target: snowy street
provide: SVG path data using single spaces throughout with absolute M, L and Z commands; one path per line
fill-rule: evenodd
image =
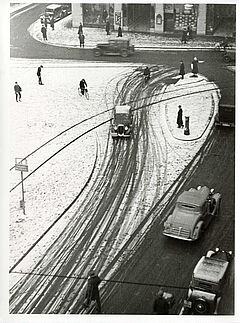
M 26 302 L 21 298 L 16 299 L 14 295 L 22 289 L 28 278 L 13 272 L 58 273 L 68 270 L 72 275 L 85 276 L 91 267 L 98 269 L 99 273 L 109 278 L 133 253 L 157 216 L 161 217 L 161 209 L 167 202 L 171 194 L 169 188 L 196 154 L 205 140 L 213 123 L 219 96 L 216 85 L 201 76 L 196 80 L 188 76 L 183 80 L 177 80 L 177 84 L 165 85 L 165 80 L 174 79 L 178 71 L 162 66 L 154 66 L 150 83 L 143 87 L 142 73 L 135 64 L 82 63 L 71 61 L 40 61 L 44 65 L 42 72 L 43 86 L 38 85 L 36 71 L 39 62 L 35 60 L 11 60 L 11 78 L 13 85 L 16 79 L 22 87 L 22 102 L 15 102 L 13 93 L 11 99 L 11 160 L 14 165 L 14 157 L 24 157 L 48 140 L 73 125 L 80 123 L 27 158 L 30 173 L 59 149 L 81 134 L 112 117 L 112 109 L 115 104 L 131 102 L 132 108 L 137 110 L 134 114 L 134 137 L 128 141 L 119 141 L 115 144 L 109 136 L 109 122 L 88 133 L 56 155 L 24 181 L 26 208 L 26 215 L 22 214 L 19 204 L 21 193 L 21 185 L 12 190 L 10 204 L 10 268 L 23 256 L 11 275 L 11 311 L 25 312 Z M 61 292 L 61 303 L 57 295 L 53 297 L 56 281 L 54 277 L 50 287 L 48 279 L 40 285 L 49 284 L 49 291 L 45 296 L 51 298 L 48 307 L 31 308 L 31 301 L 38 299 L 41 289 L 27 301 L 28 312 L 40 313 L 45 312 L 77 313 L 79 306 L 74 290 L 83 290 L 84 282 L 80 281 L 77 286 L 67 281 Z M 176 123 L 177 107 L 180 102 L 183 106 L 184 112 L 191 115 L 190 136 L 185 136 L 182 129 L 178 129 Z M 59 217 L 82 189 L 93 170 L 93 176 L 77 201 L 57 222 L 46 235 L 45 232 Z M 88 84 L 90 99 L 79 97 L 77 90 L 78 83 L 81 78 L 85 78 Z M 20 181 L 20 173 L 13 169 L 11 173 L 11 188 Z M 165 197 L 156 213 L 151 210 L 163 195 Z M 66 302 L 62 297 L 72 289 L 71 298 Z M 32 286 L 39 284 L 37 276 L 32 276 Z M 62 266 L 74 260 L 74 268 Z M 40 240 L 29 254 L 28 251 L 38 238 Z M 184 98 L 179 101 L 179 95 Z

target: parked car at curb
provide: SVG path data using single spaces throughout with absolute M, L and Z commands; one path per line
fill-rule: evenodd
M 230 104 L 221 104 L 220 102 L 218 109 L 218 111 L 215 117 L 215 126 L 222 126 L 235 127 L 235 106 Z
M 117 138 L 121 137 L 124 138 L 129 138 L 131 134 L 132 128 L 132 121 L 133 117 L 131 107 L 128 105 L 119 105 L 114 108 L 113 119 L 111 125 L 111 132 L 112 138 Z
M 130 45 L 130 41 L 126 39 L 110 39 L 107 43 L 103 43 L 97 44 L 97 45 L 94 49 L 94 55 L 97 57 L 103 55 L 121 55 L 122 57 L 126 57 L 134 53 L 134 45 Z
M 194 269 L 187 296 L 185 300 L 182 308 L 179 314 L 186 315 L 198 315 L 217 314 L 219 304 L 221 300 L 223 287 L 226 283 L 227 274 L 232 257 L 232 251 L 227 251 L 221 250 L 219 247 L 214 250 L 209 250 L 205 256 L 201 257 Z
M 163 234 L 170 237 L 189 241 L 193 241 L 198 239 L 214 217 L 218 215 L 220 210 L 221 194 L 219 193 L 215 193 L 214 189 L 210 189 L 206 186 L 200 186 L 196 188 L 191 188 L 187 191 L 182 192 L 177 199 L 175 207 L 172 213 L 168 217 L 164 224 L 164 229 Z

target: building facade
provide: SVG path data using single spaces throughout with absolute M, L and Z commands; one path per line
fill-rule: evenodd
M 117 29 L 120 25 L 124 31 L 140 32 L 161 33 L 176 33 L 181 32 L 190 25 L 193 32 L 198 35 L 203 35 L 214 34 L 214 32 L 221 24 L 227 24 L 229 29 L 235 30 L 236 12 L 236 5 L 232 4 L 227 5 L 211 4 L 172 4 L 154 3 L 156 4 L 130 3 L 72 3 L 73 27 L 77 27 L 81 21 L 83 26 L 100 27 L 104 28 L 108 19 L 113 29 Z

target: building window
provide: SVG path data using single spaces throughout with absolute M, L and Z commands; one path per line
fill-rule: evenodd
M 83 5 L 82 3 L 83 13 L 83 25 L 86 26 L 96 26 L 101 27 L 105 26 L 107 20 L 109 20 L 111 25 L 113 24 L 113 19 L 114 19 L 113 15 L 114 13 L 113 4 L 106 4 L 102 3 L 90 4 L 84 3 Z

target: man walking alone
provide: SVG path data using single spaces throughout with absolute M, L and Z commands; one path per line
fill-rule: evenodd
M 96 275 L 94 271 L 90 271 L 87 283 L 86 300 L 86 305 L 89 306 L 92 300 L 95 300 L 96 302 L 97 307 L 97 311 L 100 315 L 101 311 L 101 305 L 98 286 L 99 285 L 101 281 L 98 275 Z
M 44 66 L 40 65 L 37 70 L 37 73 L 39 85 L 43 85 L 41 77 L 41 70 L 43 67 Z
M 16 98 L 16 102 L 18 102 L 18 99 L 21 103 L 21 93 L 22 89 L 21 88 L 18 84 L 19 83 L 15 82 L 14 89 Z

